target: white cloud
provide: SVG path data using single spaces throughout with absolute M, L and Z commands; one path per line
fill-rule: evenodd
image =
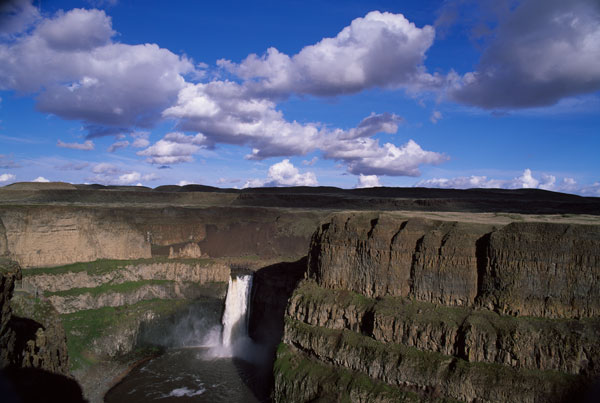
M 129 134 L 135 139 L 131 145 L 132 147 L 137 148 L 144 148 L 148 147 L 150 144 L 148 138 L 150 134 L 151 133 L 142 131 L 143 132 L 134 132 Z
M 458 77 L 450 91 L 451 98 L 463 103 L 479 106 L 487 109 L 500 108 L 518 108 L 551 105 L 565 97 L 594 92 L 600 90 L 600 23 L 600 3 L 596 0 L 527 0 L 520 2 L 506 18 L 501 18 L 488 48 L 484 51 L 477 70 Z
M 440 111 L 434 110 L 431 115 L 430 117 L 430 121 L 434 124 L 435 124 L 440 120 L 442 119 L 442 114 Z
M 509 189 L 534 188 L 567 193 L 572 193 L 590 196 L 600 196 L 600 183 L 595 183 L 592 185 L 579 185 L 573 178 L 565 177 L 561 180 L 557 182 L 557 178 L 553 175 L 542 173 L 539 179 L 535 177 L 530 169 L 525 169 L 521 176 L 510 179 L 495 179 L 484 176 L 454 177 L 456 178 L 435 178 L 419 181 L 414 186 L 420 187 L 443 188 L 465 189 L 472 188 L 498 188 Z
M 32 180 L 32 182 L 45 183 L 50 182 L 50 181 L 42 176 L 40 176 Z
M 341 160 L 347 163 L 349 172 L 354 174 L 402 176 L 420 176 L 419 166 L 423 164 L 438 164 L 445 161 L 447 157 L 441 154 L 424 150 L 415 142 L 411 140 L 399 147 L 389 142 L 380 147 L 378 140 L 370 138 L 354 140 L 350 142 L 337 142 L 326 149 L 325 158 Z
M 91 140 L 87 140 L 83 143 L 66 143 L 62 141 L 59 139 L 57 142 L 57 146 L 62 148 L 66 148 L 73 149 L 89 151 L 94 149 L 95 148 L 94 144 Z
M 263 180 L 257 179 L 247 181 L 243 187 L 268 187 L 291 186 L 314 186 L 318 185 L 317 178 L 313 172 L 308 172 L 301 174 L 297 168 L 287 159 L 284 160 L 271 166 L 268 171 L 267 178 Z
M 114 152 L 119 149 L 128 147 L 130 143 L 128 142 L 130 141 L 119 141 L 114 143 L 106 150 L 111 153 Z
M 14 174 L 9 174 L 5 173 L 0 175 L 0 182 L 4 182 L 13 181 L 17 178 L 16 177 Z
M 113 175 L 117 174 L 121 172 L 121 169 L 114 165 L 109 163 L 98 163 L 92 168 L 92 172 L 96 174 Z
M 193 183 L 194 182 L 190 182 L 185 180 L 182 180 L 177 183 L 178 186 L 185 186 Z
M 169 106 L 185 83 L 183 75 L 192 72 L 194 68 L 190 61 L 154 44 L 129 45 L 113 42 L 111 38 L 115 35 L 110 17 L 100 10 L 73 9 L 67 12 L 58 12 L 53 17 L 40 20 L 34 30 L 18 37 L 12 43 L 0 44 L 0 89 L 38 94 L 36 107 L 42 112 L 51 113 L 63 118 L 82 120 L 92 136 L 114 134 L 131 126 L 150 127 L 160 116 L 160 111 Z
M 361 121 L 357 127 L 347 130 L 325 128 L 319 123 L 302 124 L 287 121 L 272 101 L 255 96 L 242 85 L 227 81 L 214 81 L 207 84 L 189 85 L 181 91 L 176 105 L 164 111 L 164 116 L 180 119 L 179 126 L 182 130 L 202 132 L 205 137 L 203 144 L 225 143 L 252 146 L 248 159 L 260 160 L 271 157 L 304 155 L 317 149 L 323 151 L 323 158 L 338 160 L 346 164 L 350 172 L 355 174 L 402 175 L 415 176 L 419 174 L 418 166 L 422 164 L 437 164 L 446 160 L 445 155 L 424 150 L 411 139 L 401 147 L 388 142 L 382 146 L 372 137 L 379 132 L 394 134 L 403 120 L 400 116 L 388 113 L 378 114 L 373 113 Z M 177 162 L 188 162 L 196 150 L 188 147 L 182 158 L 178 155 Z M 157 151 L 145 151 L 143 155 L 163 156 Z M 157 148 L 166 148 L 167 144 L 159 142 Z M 211 105 L 210 112 L 206 107 L 207 103 Z M 160 164 L 169 163 L 156 161 Z M 202 98 L 200 103 L 195 101 Z
M 239 64 L 226 60 L 219 60 L 218 64 L 244 79 L 252 90 L 260 94 L 286 95 L 290 93 L 322 95 L 328 96 L 352 93 L 375 87 L 411 87 L 421 85 L 439 85 L 441 78 L 426 73 L 424 65 L 425 53 L 432 45 L 435 35 L 434 27 L 428 26 L 418 28 L 401 14 L 394 14 L 387 12 L 372 11 L 365 16 L 354 20 L 333 38 L 324 38 L 316 44 L 305 47 L 297 54 L 290 57 L 272 47 L 262 56 L 251 54 Z
M 365 188 L 380 187 L 382 186 L 378 177 L 379 176 L 373 175 L 364 175 L 360 174 L 358 178 L 358 184 L 357 182 L 356 188 Z
M 137 155 L 147 157 L 146 161 L 152 164 L 167 165 L 193 161 L 193 155 L 205 147 L 206 142 L 206 138 L 203 134 L 191 135 L 186 135 L 180 132 L 173 132 L 166 135 L 160 140 L 153 145 L 141 151 L 137 152 Z

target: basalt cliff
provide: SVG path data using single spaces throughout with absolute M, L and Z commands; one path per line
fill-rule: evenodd
M 250 189 L 243 191 L 196 186 L 140 189 L 62 184 L 19 184 L 0 189 L 1 328 L 0 365 L 12 391 L 39 391 L 31 383 L 72 385 L 73 401 L 83 397 L 93 402 L 101 402 L 105 393 L 132 364 L 173 346 L 172 327 L 202 319 L 208 313 L 218 319 L 223 309 L 228 279 L 237 271 L 254 272 L 248 333 L 270 357 L 259 396 L 278 402 L 338 402 L 456 401 L 473 402 L 559 402 L 590 398 L 600 376 L 600 200 L 540 191 L 394 189 L 345 190 L 330 188 Z M 28 394 L 23 401 L 44 401 L 41 396 Z
M 293 292 L 286 309 L 283 342 L 279 347 L 275 364 L 275 400 L 305 402 L 321 399 L 328 401 L 430 401 L 557 402 L 583 398 L 600 373 L 600 226 L 566 224 L 514 223 L 505 226 L 424 219 L 409 219 L 382 213 L 341 213 L 322 224 L 312 238 L 305 278 Z

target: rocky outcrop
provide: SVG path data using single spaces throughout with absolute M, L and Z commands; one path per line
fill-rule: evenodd
M 199 284 L 215 282 L 227 282 L 230 276 L 230 268 L 225 264 L 199 260 L 158 262 L 142 261 L 135 262 L 114 262 L 112 268 L 103 270 L 95 270 L 95 263 L 79 265 L 78 269 L 71 271 L 67 270 L 52 272 L 37 273 L 34 271 L 26 272 L 23 278 L 23 288 L 37 289 L 49 292 L 55 292 L 81 288 L 91 288 L 98 287 L 104 284 L 120 284 L 128 282 L 136 282 L 148 280 L 165 280 L 179 282 L 189 282 Z
M 326 213 L 301 211 L 293 212 L 275 208 L 233 207 L 185 208 L 181 207 L 115 207 L 51 206 L 0 206 L 0 251 L 19 263 L 23 268 L 53 266 L 104 259 L 137 259 L 161 256 L 175 258 L 190 258 L 252 255 L 267 258 L 278 256 L 299 257 L 305 255 L 313 229 Z
M 512 223 L 500 229 L 487 225 L 479 224 L 412 219 L 405 220 L 392 215 L 375 214 L 339 214 L 321 226 L 313 236 L 309 258 L 309 274 L 324 288 L 352 290 L 368 297 L 395 296 L 409 297 L 421 301 L 453 306 L 483 305 L 490 309 L 509 314 L 530 315 L 552 318 L 572 318 L 596 316 L 600 310 L 600 226 L 538 223 Z
M 393 214 L 367 213 L 341 213 L 322 224 L 312 238 L 306 278 L 294 292 L 287 307 L 284 337 L 285 349 L 280 349 L 275 366 L 276 401 L 310 401 L 328 396 L 340 377 L 328 379 L 316 376 L 323 368 L 348 373 L 349 379 L 365 375 L 373 382 L 381 382 L 398 393 L 417 392 L 419 400 L 455 399 L 460 401 L 513 402 L 563 401 L 586 389 L 600 374 L 600 316 L 598 312 L 600 285 L 600 226 L 517 223 L 498 228 L 492 225 L 402 218 Z M 328 385 L 315 389 L 305 384 L 303 379 L 284 375 L 289 365 Z M 348 380 L 346 392 L 350 401 L 371 401 L 360 397 L 360 386 Z
M 11 302 L 13 309 L 13 322 L 11 326 L 15 334 L 15 343 L 13 361 L 14 365 L 24 368 L 36 368 L 63 375 L 70 376 L 69 361 L 65 333 L 58 313 L 50 303 L 39 299 L 27 294 L 19 294 L 14 296 Z
M 146 282 L 122 283 L 123 287 L 109 287 L 102 289 L 87 288 L 70 290 L 66 293 L 51 293 L 46 296 L 59 313 L 64 314 L 80 311 L 105 307 L 117 307 L 134 304 L 140 301 L 156 299 L 172 300 L 177 299 L 187 299 L 191 300 L 205 296 L 212 296 L 225 297 L 226 283 L 208 283 L 204 285 L 189 282 L 159 281 Z
M 10 302 L 12 298 L 15 285 L 15 282 L 21 278 L 21 269 L 17 263 L 0 257 L 0 369 L 11 364 L 13 351 L 9 346 L 14 344 L 14 333 L 9 325 L 12 318 L 12 308 Z
M 488 225 L 413 219 L 408 220 L 392 215 L 374 213 L 370 214 L 339 214 L 321 226 L 313 236 L 309 258 L 309 275 L 314 276 L 324 288 L 347 289 L 371 297 L 390 295 L 416 298 L 420 300 L 452 305 L 471 305 L 477 294 L 477 241 L 494 228 Z
M 20 277 L 20 267 L 14 262 L 0 258 L 0 302 L 1 306 L 0 351 L 0 375 L 3 379 L 3 393 L 7 392 L 5 380 L 13 387 L 15 396 L 3 395 L 8 401 L 12 398 L 25 402 L 44 401 L 58 401 L 64 399 L 75 402 L 83 401 L 81 389 L 71 377 L 69 370 L 69 361 L 65 333 L 57 312 L 50 303 L 23 293 L 13 295 L 15 283 Z M 42 394 L 38 388 L 44 388 Z
M 383 343 L 392 343 L 459 358 L 468 362 L 482 362 L 502 364 L 517 368 L 536 370 L 554 370 L 566 373 L 600 376 L 600 346 L 598 342 L 600 331 L 600 318 L 591 318 L 584 320 L 545 319 L 505 316 L 483 309 L 443 306 L 395 297 L 372 299 L 345 291 L 325 290 L 311 281 L 305 281 L 296 289 L 289 302 L 286 313 L 288 318 L 308 325 L 336 330 L 349 330 Z

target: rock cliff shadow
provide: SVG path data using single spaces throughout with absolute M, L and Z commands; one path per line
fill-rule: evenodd
M 242 378 L 258 400 L 262 402 L 270 402 L 270 392 L 273 386 L 273 366 L 277 346 L 281 342 L 284 330 L 284 315 L 288 301 L 299 281 L 303 278 L 307 268 L 307 256 L 293 262 L 282 262 L 261 268 L 255 272 L 251 300 L 249 327 L 248 331 L 252 341 L 252 348 L 256 349 L 251 363 L 240 360 L 233 360 Z
M 70 402 L 76 403 L 81 402 L 87 402 L 83 397 L 81 388 L 75 380 L 65 376 L 34 368 L 6 368 L 0 372 L 0 395 L 3 402 L 11 403 L 15 402 L 26 403 L 39 403 Z

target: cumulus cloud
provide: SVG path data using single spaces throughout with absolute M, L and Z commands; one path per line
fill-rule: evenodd
M 356 188 L 365 188 L 380 187 L 382 186 L 379 179 L 377 175 L 364 175 L 360 174 L 358 178 L 358 182 L 356 186 Z
M 95 165 L 94 165 L 92 169 L 92 172 L 96 174 L 113 175 L 117 174 L 121 172 L 120 168 L 112 164 L 108 163 L 99 163 Z
M 32 5 L 30 0 L 9 0 L 7 1 L 3 1 L 0 5 L 0 36 L 5 36 L 21 32 L 40 19 L 40 14 L 37 8 Z
M 136 185 L 141 181 L 147 182 L 156 180 L 160 178 L 156 174 L 152 173 L 143 174 L 137 171 L 126 170 L 113 164 L 104 162 L 93 165 L 91 172 L 95 174 L 95 175 L 87 179 L 88 181 L 98 183 L 109 185 Z
M 89 151 L 94 149 L 95 148 L 94 144 L 91 140 L 87 140 L 83 143 L 66 143 L 62 141 L 59 139 L 57 142 L 57 146 L 62 148 L 66 148 L 73 149 Z
M 114 129 L 104 133 L 102 129 L 106 127 L 122 129 L 133 126 L 150 127 L 160 116 L 160 112 L 171 104 L 185 83 L 183 75 L 195 69 L 190 61 L 154 44 L 130 45 L 112 42 L 112 38 L 115 34 L 110 17 L 100 10 L 73 9 L 67 12 L 59 12 L 50 18 L 41 19 L 32 31 L 23 33 L 11 42 L 0 45 L 0 89 L 37 94 L 37 109 L 67 119 L 82 120 L 92 136 L 114 134 Z
M 313 172 L 307 172 L 302 174 L 288 159 L 284 159 L 284 160 L 271 166 L 268 171 L 267 179 L 256 179 L 247 181 L 243 187 L 269 187 L 292 186 L 314 186 L 318 185 L 317 178 Z
M 14 174 L 10 174 L 6 173 L 0 175 L 0 183 L 3 182 L 13 181 L 17 178 L 16 177 Z
M 142 131 L 143 132 L 134 132 L 129 134 L 134 138 L 134 140 L 131 145 L 132 147 L 137 148 L 144 148 L 148 147 L 150 143 L 148 139 L 148 138 L 150 134 L 151 133 Z
M 50 182 L 49 180 L 42 176 L 40 176 L 32 180 L 32 182 L 45 183 Z
M 129 142 L 129 141 L 124 140 L 126 141 L 119 141 L 112 144 L 107 150 L 107 151 L 111 153 L 114 152 L 119 149 L 128 147 L 130 143 Z
M 552 105 L 562 98 L 600 90 L 600 23 L 600 3 L 596 0 L 524 0 L 511 12 L 500 20 L 492 41 L 483 53 L 477 70 L 456 78 L 449 94 L 454 100 L 488 109 L 501 108 L 519 108 Z
M 171 132 L 166 135 L 160 140 L 153 145 L 141 151 L 137 152 L 137 155 L 147 157 L 146 161 L 152 164 L 163 165 L 169 165 L 193 161 L 193 155 L 202 149 L 206 147 L 207 142 L 206 138 L 203 134 L 191 135 L 186 135 L 180 132 Z
M 286 95 L 290 93 L 321 95 L 327 96 L 354 93 L 370 88 L 376 87 L 380 88 L 423 85 L 439 85 L 441 78 L 427 73 L 423 64 L 426 52 L 432 45 L 435 35 L 435 29 L 428 25 L 420 28 L 400 14 L 386 12 L 372 11 L 365 16 L 354 20 L 333 38 L 324 38 L 316 44 L 305 47 L 297 54 L 290 57 L 271 46 L 263 56 L 252 54 L 238 64 L 225 60 L 219 60 L 218 64 L 240 77 L 248 81 L 248 86 L 258 93 L 276 95 Z
M 435 178 L 419 181 L 414 185 L 418 187 L 447 188 L 461 189 L 476 188 L 498 188 L 509 189 L 534 188 L 567 193 L 573 193 L 590 196 L 600 196 L 600 183 L 595 183 L 592 185 L 579 185 L 573 178 L 565 177 L 558 181 L 554 175 L 543 173 L 540 174 L 539 179 L 535 177 L 530 169 L 525 169 L 521 175 L 512 179 L 496 179 L 485 176 L 477 176 L 446 178 Z
M 180 92 L 177 103 L 163 112 L 164 117 L 179 118 L 179 128 L 186 131 L 196 131 L 204 134 L 203 145 L 221 143 L 252 146 L 252 151 L 246 158 L 257 160 L 273 157 L 304 155 L 315 150 L 322 150 L 324 158 L 341 161 L 347 165 L 349 172 L 357 174 L 398 175 L 414 176 L 419 174 L 418 166 L 422 164 L 437 164 L 446 160 L 445 155 L 424 150 L 412 140 L 399 147 L 389 142 L 382 146 L 374 136 L 378 133 L 395 134 L 403 120 L 400 116 L 391 113 L 371 114 L 360 122 L 357 127 L 346 130 L 325 128 L 319 123 L 300 123 L 286 120 L 273 101 L 255 95 L 243 85 L 228 81 L 215 81 L 205 84 L 190 84 Z M 183 143 L 175 139 L 170 142 L 160 141 L 139 155 L 162 156 L 159 150 L 164 150 L 165 156 L 172 157 L 170 150 Z M 188 162 L 195 151 L 194 147 L 184 147 L 185 151 L 177 154 L 176 162 Z M 157 151 L 149 151 L 156 146 Z M 157 161 L 153 163 L 170 163 Z

